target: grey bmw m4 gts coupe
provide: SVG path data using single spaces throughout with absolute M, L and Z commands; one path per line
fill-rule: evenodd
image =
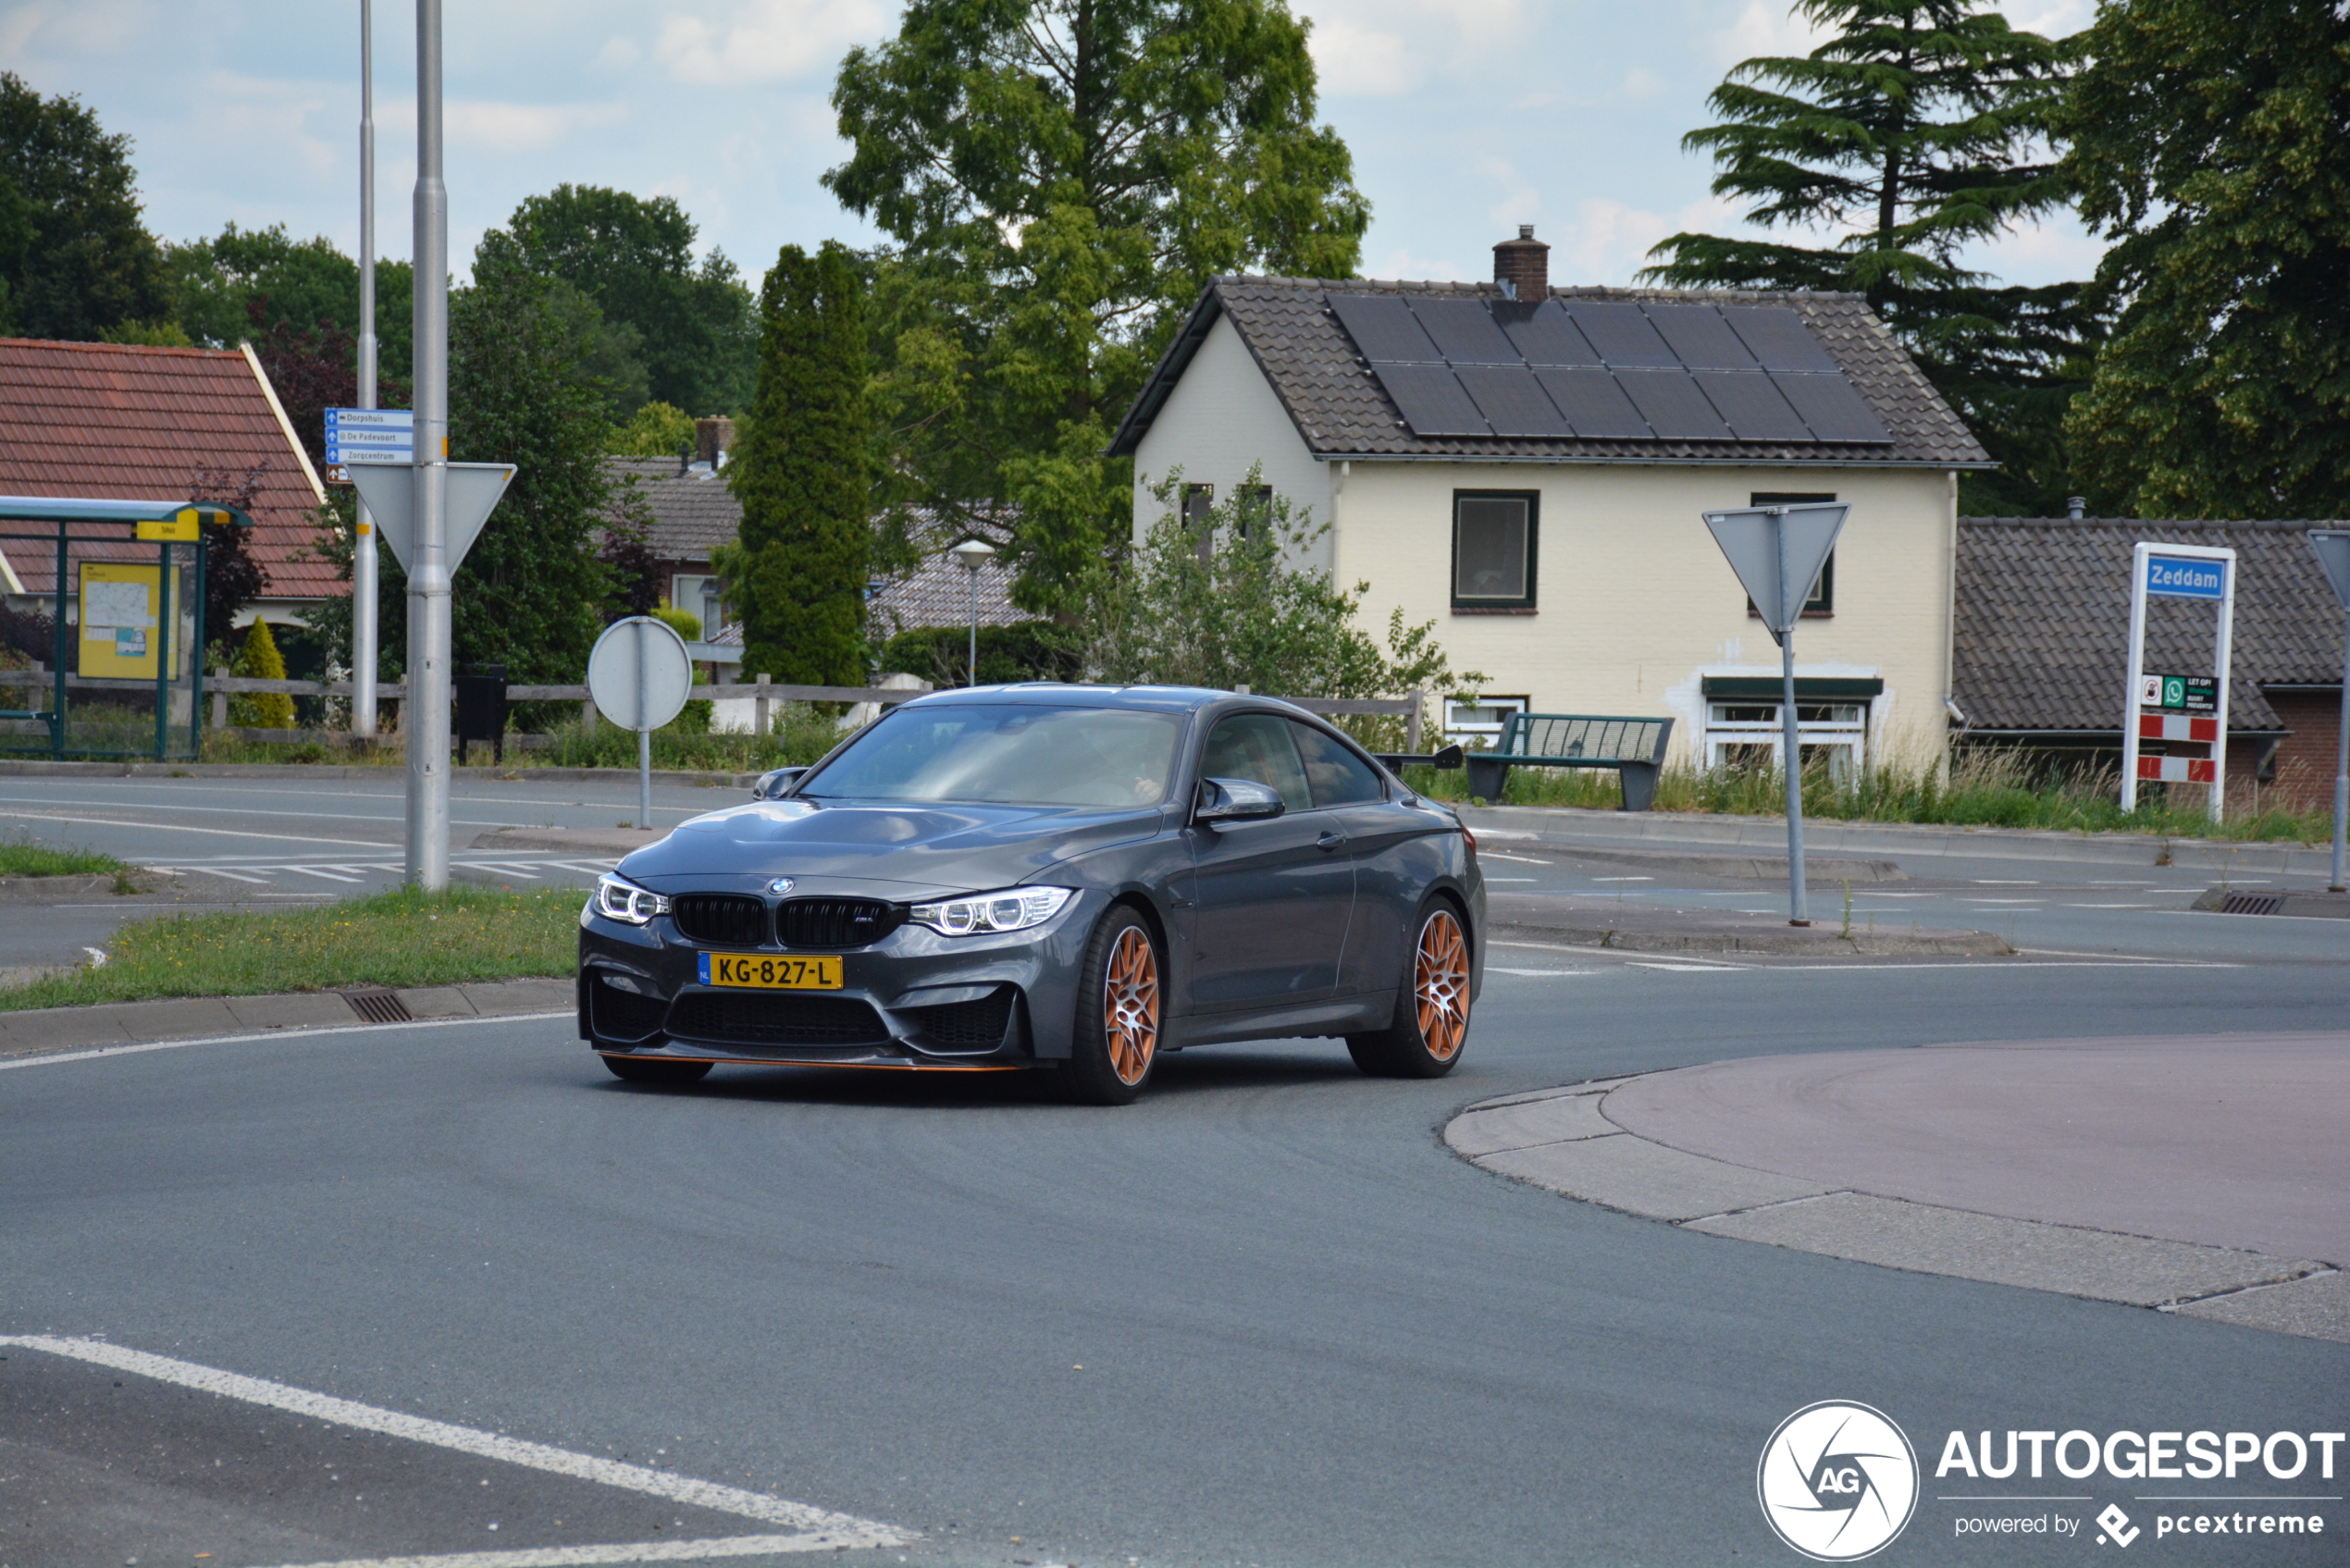
M 1038 684 L 953 690 L 899 705 L 813 766 L 767 774 L 749 803 L 694 818 L 604 876 L 581 915 L 577 1002 L 580 1032 L 615 1075 L 637 1083 L 687 1084 L 721 1063 L 923 1070 L 1045 1070 L 1073 1102 L 1116 1105 L 1136 1098 L 1164 1054 L 1199 1044 L 1301 1036 L 1341 1036 L 1364 1072 L 1432 1079 L 1459 1061 L 1481 980 L 1486 898 L 1473 838 L 1450 809 L 1418 796 L 1336 728 L 1280 700 L 1197 689 Z

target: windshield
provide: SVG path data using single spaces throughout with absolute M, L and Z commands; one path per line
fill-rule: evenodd
M 900 708 L 881 719 L 796 793 L 810 797 L 1119 808 L 1155 807 L 1166 799 L 1183 721 L 1181 715 L 1134 710 L 1004 704 Z

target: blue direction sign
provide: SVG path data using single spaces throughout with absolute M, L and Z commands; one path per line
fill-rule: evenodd
M 338 467 L 358 464 L 411 464 L 414 461 L 414 412 L 402 410 L 331 408 L 325 411 L 325 439 L 328 464 Z
M 2146 592 L 2152 596 L 2186 598 L 2219 601 L 2225 597 L 2228 563 L 2224 561 L 2151 554 L 2147 557 Z

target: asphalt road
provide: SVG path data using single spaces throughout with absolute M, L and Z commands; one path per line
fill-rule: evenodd
M 74 1336 L 306 1390 L 286 1414 L 20 1344 L 0 1349 L 0 1563 L 269 1565 L 569 1544 L 756 1537 L 748 1519 L 582 1491 L 576 1477 L 301 1416 L 312 1393 L 789 1500 L 909 1533 L 907 1544 L 840 1553 L 851 1562 L 1360 1565 L 1792 1562 L 1755 1503 L 1756 1458 L 1776 1425 L 1812 1401 L 1860 1400 L 1899 1422 L 1925 1464 L 1924 1500 L 1881 1562 L 2052 1561 L 2104 1551 L 2093 1516 L 2109 1501 L 2134 1516 L 2137 1549 L 2218 1563 L 2343 1561 L 2344 1480 L 2245 1472 L 2230 1485 L 2055 1479 L 2008 1511 L 2072 1522 L 2072 1536 L 1961 1537 L 1959 1520 L 2000 1511 L 1941 1495 L 2011 1488 L 1932 1479 L 1949 1431 L 2341 1431 L 2350 1422 L 2350 1347 L 2025 1290 L 1914 1275 L 1670 1229 L 1496 1179 L 1451 1156 L 1436 1131 L 1466 1103 L 1565 1081 L 1745 1056 L 1982 1039 L 2339 1028 L 2348 987 L 2341 959 L 2255 951 L 2268 922 L 2242 921 L 2221 966 L 2125 960 L 1690 968 L 1533 947 L 1501 950 L 1462 1068 L 1437 1083 L 1365 1080 L 1333 1043 L 1190 1052 L 1138 1106 L 1107 1112 L 1045 1104 L 1025 1082 L 727 1068 L 684 1093 L 611 1081 L 558 1019 L 217 1043 L 0 1071 L 0 1334 Z M 2297 1510 L 2325 1518 L 2325 1535 L 2158 1541 L 2149 1492 L 2322 1500 L 2210 1502 L 2206 1512 Z M 2117 910 L 2146 931 L 2178 915 Z

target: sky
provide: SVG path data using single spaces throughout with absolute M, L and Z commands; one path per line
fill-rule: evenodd
M 1324 118 L 1347 140 L 1374 214 L 1361 268 L 1370 278 L 1488 278 L 1491 246 L 1528 222 L 1550 245 L 1553 283 L 1626 284 L 1655 241 L 1679 230 L 1745 233 L 1737 207 L 1709 194 L 1711 162 L 1679 149 L 1683 133 L 1710 122 L 1703 99 L 1740 58 L 1807 50 L 1812 33 L 1775 0 L 1291 0 L 1311 20 Z M 900 7 L 887 0 L 446 0 L 446 134 L 452 268 L 461 274 L 481 232 L 504 222 L 522 199 L 568 180 L 675 198 L 699 226 L 702 249 L 720 246 L 755 278 L 784 244 L 878 239 L 817 182 L 846 154 L 825 99 L 844 52 L 893 34 Z M 0 65 L 47 94 L 75 93 L 113 130 L 130 134 L 150 228 L 174 241 L 275 224 L 357 253 L 360 0 L 0 0 Z M 414 172 L 414 9 L 401 0 L 375 0 L 378 254 L 406 256 Z M 2068 217 L 2012 233 L 1967 258 L 2008 282 L 2033 284 L 2089 276 L 2101 248 Z M 2017 0 L 2013 24 L 2057 36 L 2087 25 L 2092 0 Z

